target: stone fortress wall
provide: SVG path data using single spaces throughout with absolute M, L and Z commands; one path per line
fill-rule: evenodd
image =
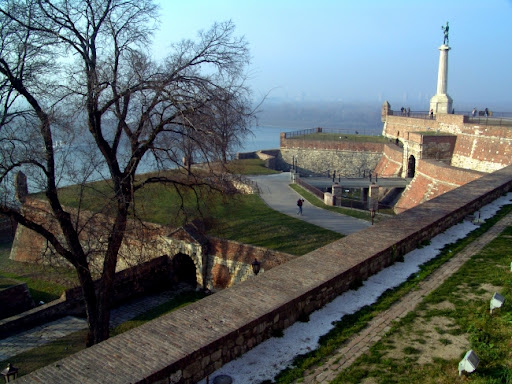
M 211 238 L 207 249 L 202 238 L 189 229 L 181 228 L 164 237 L 169 254 L 184 253 L 193 259 L 200 281 L 229 287 L 234 277 L 242 282 L 192 305 L 79 353 L 59 363 L 59 373 L 78 382 L 83 379 L 83 373 L 74 369 L 79 364 L 101 372 L 105 358 L 109 361 L 108 372 L 102 372 L 102 380 L 141 382 L 166 382 L 193 383 L 271 336 L 276 330 L 286 328 L 299 318 L 317 309 L 358 282 L 398 260 L 403 255 L 512 188 L 512 166 L 503 167 L 502 158 L 481 155 L 478 150 L 480 137 L 463 136 L 464 146 L 459 146 L 456 125 L 464 117 L 438 114 L 435 120 L 416 119 L 408 117 L 388 116 L 382 133 L 390 138 L 390 143 L 371 146 L 349 143 L 330 143 L 300 140 L 282 140 L 283 148 L 264 160 L 288 170 L 295 161 L 301 171 L 321 174 L 327 170 L 350 163 L 350 167 L 366 167 L 369 163 L 380 176 L 411 176 L 412 180 L 398 204 L 401 215 L 349 236 L 299 258 L 269 255 L 267 260 L 280 260 L 271 266 L 263 264 L 264 273 L 254 278 L 250 272 L 250 262 L 253 256 L 264 257 L 266 250 L 250 250 L 244 245 Z M 56 374 L 54 366 L 48 366 L 23 378 L 20 382 L 43 381 Z M 498 131 L 488 126 L 485 140 L 493 140 Z M 435 127 L 444 121 L 451 122 L 449 133 Z M 466 169 L 452 165 L 462 160 L 474 168 Z M 143 360 L 146 364 L 135 372 L 130 368 Z M 501 146 L 506 146 L 509 139 L 503 138 Z M 495 148 L 497 155 L 506 148 Z
M 280 142 L 280 149 L 276 163 L 276 169 L 286 171 L 290 170 L 291 164 L 295 161 L 298 173 L 309 175 L 327 175 L 328 171 L 332 173 L 334 169 L 341 177 L 363 177 L 363 171 L 374 170 L 381 159 L 384 148 L 384 144 L 380 143 L 364 143 L 345 141 L 326 141 L 298 139 L 294 138 L 287 139 L 285 133 L 281 133 Z
M 484 175 L 512 164 L 512 124 L 506 125 L 503 120 L 491 118 L 474 122 L 468 116 L 452 114 L 436 114 L 432 119 L 421 117 L 394 115 L 387 101 L 382 107 L 383 135 L 389 139 L 389 143 L 384 144 L 343 141 L 342 133 L 339 141 L 329 141 L 288 137 L 282 132 L 280 152 L 276 154 L 276 169 L 289 171 L 295 162 L 296 171 L 302 175 L 326 175 L 334 170 L 342 177 L 361 177 L 369 171 L 382 177 L 403 177 L 411 180 L 394 209 L 397 214 Z

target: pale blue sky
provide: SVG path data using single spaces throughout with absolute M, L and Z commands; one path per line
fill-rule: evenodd
M 257 99 L 272 89 L 270 97 L 292 100 L 329 100 L 382 102 L 387 99 L 394 107 L 404 104 L 428 106 L 428 100 L 436 93 L 439 48 L 443 41 L 442 25 L 449 21 L 450 27 L 448 93 L 454 100 L 455 109 L 474 104 L 479 107 L 501 105 L 512 100 L 512 0 L 448 0 L 444 1 L 376 0 L 318 0 L 312 1 L 270 0 L 158 0 L 162 7 L 161 29 L 155 36 L 156 52 L 164 52 L 170 43 L 186 38 L 196 38 L 198 30 L 207 29 L 216 21 L 233 20 L 237 34 L 245 36 L 250 45 L 252 59 L 250 83 Z

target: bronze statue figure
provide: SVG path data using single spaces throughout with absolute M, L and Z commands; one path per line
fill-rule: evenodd
M 449 28 L 448 22 L 446 22 L 446 26 L 443 26 L 441 27 L 444 33 L 444 37 L 443 44 L 448 44 L 449 42 L 448 36 Z

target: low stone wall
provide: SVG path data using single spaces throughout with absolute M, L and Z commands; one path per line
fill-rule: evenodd
M 0 301 L 1 305 L 0 320 L 31 309 L 35 306 L 35 304 L 31 296 L 28 288 L 26 283 L 20 283 L 10 287 L 0 290 Z
M 161 247 L 160 236 L 170 232 L 171 228 L 134 220 L 128 220 L 127 224 L 126 235 L 121 246 L 116 267 L 117 272 L 134 266 L 165 254 Z M 55 252 L 43 236 L 19 224 L 17 228 L 10 255 L 10 259 L 18 262 L 47 263 L 64 266 L 71 267 L 70 263 L 61 257 L 55 257 Z M 100 240 L 108 236 L 113 219 L 105 215 L 83 210 L 79 210 L 66 206 L 66 210 L 74 218 L 80 217 L 80 238 L 85 251 L 91 254 L 101 255 L 105 250 L 106 243 Z M 59 239 L 65 244 L 59 225 L 48 203 L 42 200 L 30 198 L 23 204 L 24 213 L 32 217 L 35 221 L 56 234 Z M 103 262 L 101 257 L 92 258 L 91 263 L 101 270 Z
M 241 153 L 237 153 L 235 158 L 239 160 L 246 159 L 260 159 L 264 161 L 267 168 L 272 169 L 278 169 L 278 164 L 277 166 L 278 161 L 277 159 L 279 155 L 279 149 L 270 149 L 268 150 L 264 150 L 252 152 Z
M 119 305 L 127 299 L 135 297 L 141 294 L 149 293 L 153 291 L 170 288 L 169 275 L 169 265 L 167 256 L 162 256 L 132 268 L 124 270 L 116 274 L 114 285 L 114 295 L 112 299 L 113 306 Z M 85 310 L 82 292 L 80 287 L 76 287 L 65 291 L 63 295 L 59 299 L 7 318 L 0 321 L 0 338 L 5 337 L 10 334 L 42 324 L 49 322 L 68 315 L 85 316 Z
M 487 175 L 385 221 L 274 268 L 244 282 L 115 337 L 60 361 L 58 366 L 50 365 L 18 379 L 18 383 L 55 382 L 58 377 L 63 382 L 155 383 L 194 383 L 244 353 L 272 335 L 273 331 L 288 327 L 300 317 L 320 308 L 353 285 L 394 262 L 423 242 L 444 231 L 470 214 L 512 189 L 512 165 L 497 172 Z

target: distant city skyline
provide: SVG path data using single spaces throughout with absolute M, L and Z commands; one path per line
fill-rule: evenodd
M 296 101 L 332 101 L 381 103 L 388 100 L 394 109 L 400 105 L 428 105 L 430 98 L 436 93 L 439 47 L 443 42 L 442 26 L 450 22 L 449 43 L 451 49 L 449 55 L 448 93 L 453 99 L 455 108 L 506 106 L 512 99 L 510 88 L 512 84 L 512 47 L 508 41 L 512 34 L 512 2 L 508 0 L 492 0 L 488 2 L 469 0 L 414 2 L 404 0 L 376 1 L 321 0 L 314 2 L 299 2 L 288 0 L 261 1 L 209 0 L 190 0 L 179 2 L 161 0 L 161 29 L 155 35 L 155 48 L 156 56 L 169 50 L 169 45 L 185 38 L 196 39 L 198 30 L 206 30 L 215 22 L 232 20 L 236 26 L 236 35 L 245 36 L 250 46 L 252 58 L 249 83 L 257 100 L 269 92 L 269 100 Z

